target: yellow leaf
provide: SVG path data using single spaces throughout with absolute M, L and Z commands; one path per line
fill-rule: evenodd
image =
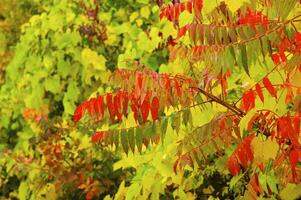
M 255 138 L 254 138 L 251 144 L 251 147 L 254 154 L 254 157 L 255 163 L 259 163 L 267 161 L 270 159 L 275 159 L 279 147 L 275 140 L 273 141 L 269 139 L 264 141 L 261 138 L 257 137 Z
M 130 16 L 130 22 L 132 22 L 137 19 L 139 15 L 138 12 L 133 12 Z
M 243 131 L 247 129 L 248 125 L 248 124 L 252 118 L 255 114 L 257 110 L 255 108 L 251 110 L 241 119 L 241 120 L 239 124 L 241 135 L 243 132 Z
M 104 56 L 96 54 L 98 53 L 90 49 L 86 48 L 82 50 L 81 55 L 83 62 L 83 64 L 87 66 L 88 65 L 92 65 L 95 69 L 100 70 L 104 70 L 106 69 L 105 64 L 106 60 Z
M 140 11 L 140 15 L 145 18 L 148 19 L 148 18 L 150 14 L 149 6 L 144 6 L 146 7 L 142 7 Z

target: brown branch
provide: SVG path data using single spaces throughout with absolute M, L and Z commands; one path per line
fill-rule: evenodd
M 210 93 L 201 88 L 195 88 L 201 93 L 213 101 L 225 107 L 238 115 L 238 116 L 242 117 L 246 114 L 244 112 L 235 106 L 232 105 L 225 101 L 224 101 Z

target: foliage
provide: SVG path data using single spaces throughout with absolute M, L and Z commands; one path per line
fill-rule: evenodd
M 27 0 L 22 2 L 14 0 L 4 0 L 1 2 L 0 9 L 0 55 L 2 58 L 0 62 L 0 78 L 1 84 L 3 83 L 4 73 L 6 64 L 8 63 L 12 56 L 13 51 L 12 48 L 16 43 L 20 34 L 20 26 L 30 18 L 34 14 L 38 13 L 39 11 L 37 4 Z M 11 12 L 11 10 L 15 10 L 17 12 Z
M 23 32 L 12 59 L 6 69 L 6 78 L 0 92 L 1 104 L 1 146 L 3 150 L 1 183 L 3 196 L 22 199 L 92 198 L 109 199 L 222 199 L 299 198 L 301 149 L 300 123 L 301 63 L 300 2 L 296 0 L 250 1 L 218 1 L 196 0 L 165 2 L 156 0 L 157 6 L 146 0 L 108 1 L 87 0 L 83 1 L 49 0 L 39 2 L 43 10 L 40 14 L 33 16 L 23 27 Z

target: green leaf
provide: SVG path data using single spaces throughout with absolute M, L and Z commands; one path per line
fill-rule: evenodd
M 126 130 L 122 130 L 121 132 L 120 130 L 121 138 L 121 142 L 123 149 L 126 154 L 128 154 L 129 149 L 128 136 L 128 132 Z
M 142 149 L 143 137 L 143 133 L 142 128 L 138 127 L 137 126 L 135 133 L 135 138 L 137 147 L 139 152 L 141 153 Z
M 61 90 L 60 77 L 57 75 L 55 75 L 55 76 L 47 78 L 45 81 L 45 87 L 46 91 L 49 91 L 55 94 L 60 92 Z
M 119 141 L 120 143 L 119 138 L 120 133 L 121 132 L 117 131 L 112 130 L 113 134 L 114 142 L 116 150 L 117 150 L 119 146 Z
M 230 189 L 232 190 L 243 176 L 245 175 L 243 174 L 241 174 L 237 176 L 234 176 L 231 180 L 229 184 Z
M 240 45 L 239 45 L 241 56 L 241 62 L 245 71 L 248 75 L 249 76 L 250 76 L 249 71 L 248 63 L 248 59 L 247 55 L 246 46 L 242 44 Z
M 176 113 L 174 114 L 173 114 L 171 118 L 172 122 L 171 125 L 174 130 L 176 130 L 177 133 L 179 133 L 181 120 L 180 113 Z
M 161 130 L 161 140 L 163 144 L 164 140 L 166 134 L 168 123 L 168 119 L 167 118 L 163 118 L 160 125 L 161 127 L 160 126 Z
M 127 133 L 128 137 L 128 140 L 130 148 L 133 153 L 135 152 L 135 132 L 134 128 L 130 128 Z

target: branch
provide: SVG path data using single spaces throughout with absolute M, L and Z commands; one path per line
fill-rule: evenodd
M 213 101 L 225 107 L 238 115 L 238 116 L 242 117 L 246 114 L 244 112 L 235 106 L 234 106 L 230 104 L 225 101 L 224 101 L 210 93 L 209 93 L 203 89 L 201 88 L 195 88 L 197 89 L 204 95 L 209 98 Z

